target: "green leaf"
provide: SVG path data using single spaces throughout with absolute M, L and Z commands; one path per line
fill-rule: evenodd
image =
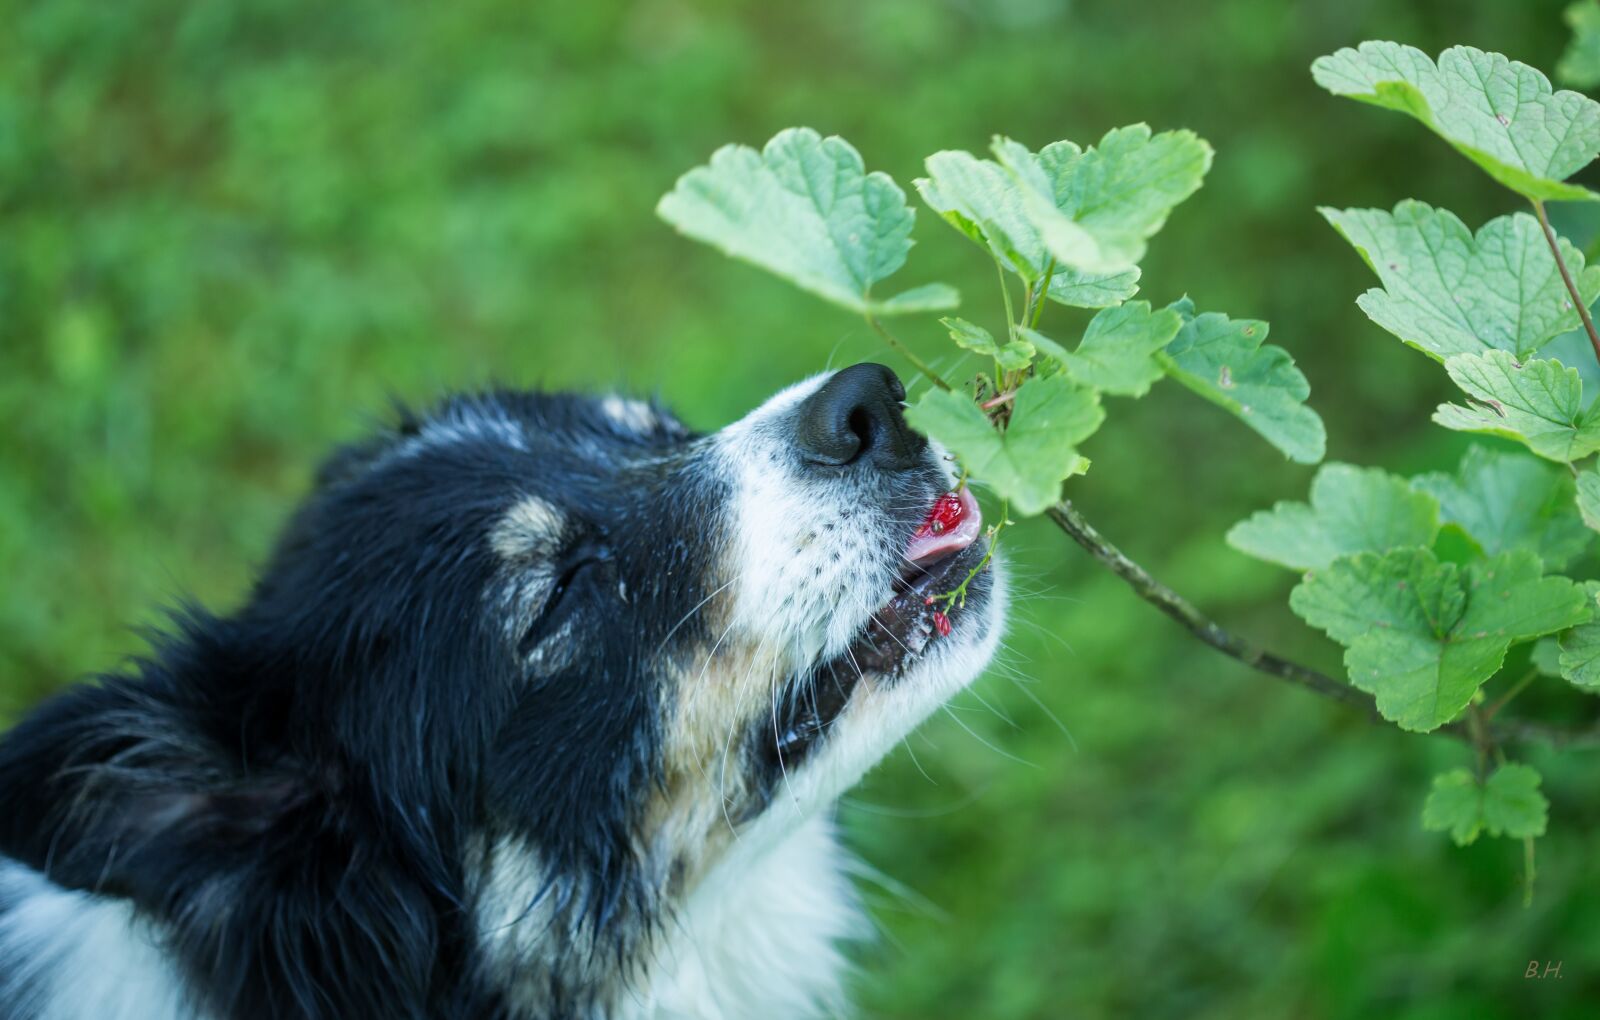
M 1559 640 L 1558 645 L 1560 652 L 1558 663 L 1561 676 L 1576 686 L 1592 693 L 1600 693 L 1600 623 L 1589 623 L 1577 626 L 1566 632 Z
M 1267 323 L 1254 320 L 1232 320 L 1217 312 L 1195 316 L 1193 303 L 1184 298 L 1170 306 L 1185 320 L 1178 334 L 1158 358 L 1167 374 L 1198 394 L 1234 414 L 1294 461 L 1313 464 L 1323 457 L 1326 433 L 1320 417 L 1303 403 L 1309 394 L 1309 385 L 1284 348 L 1264 344 L 1268 331 Z
M 1584 187 L 1560 183 L 1588 164 L 1600 149 L 1600 105 L 1575 91 L 1554 92 L 1547 78 L 1537 69 L 1497 54 L 1458 45 L 1442 52 L 1437 65 L 1421 50 L 1391 42 L 1370 41 L 1317 59 L 1312 66 L 1313 79 L 1331 92 L 1404 113 L 1416 118 L 1505 186 L 1532 200 L 1594 200 L 1600 197 Z
M 1073 355 L 1062 344 L 1038 331 L 1020 326 L 1017 331 L 1020 338 L 1027 341 L 1037 353 L 1061 366 L 1063 370 L 1067 361 Z
M 1542 577 L 1542 566 L 1533 554 L 1521 549 L 1461 567 L 1439 562 L 1429 549 L 1398 549 L 1384 554 L 1362 553 L 1336 560 L 1325 570 L 1313 572 L 1291 592 L 1290 606 L 1298 615 L 1347 647 L 1345 662 L 1354 685 L 1375 695 L 1379 712 L 1405 730 L 1430 731 L 1450 721 L 1467 705 L 1478 688 L 1501 667 L 1509 645 L 1561 630 L 1588 617 L 1583 591 L 1564 577 Z
M 1412 485 L 1438 500 L 1442 520 L 1464 530 L 1484 553 L 1492 555 L 1514 549 L 1527 549 L 1540 557 L 1548 570 L 1559 570 L 1586 549 L 1593 537 L 1578 514 L 1574 502 L 1575 485 L 1569 472 L 1534 457 L 1517 451 L 1497 451 L 1474 445 L 1465 453 L 1455 476 L 1436 473 L 1414 477 Z
M 1134 267 L 1143 257 L 1148 239 L 1161 229 L 1172 209 L 1199 189 L 1213 158 L 1210 146 L 1191 131 L 1169 131 L 1154 136 L 1147 124 L 1136 124 L 1110 131 L 1085 152 L 1070 142 L 1055 142 L 1035 154 L 1019 143 L 1002 137 L 995 139 L 991 150 L 1021 190 L 1023 212 L 1035 227 L 1046 248 L 1059 265 L 1094 273 L 1114 273 Z
M 1004 371 L 1018 371 L 1027 367 L 1032 363 L 1035 351 L 1031 344 L 1025 340 L 1021 339 L 1008 342 L 999 349 L 996 356 L 996 360 L 1000 368 Z
M 1545 636 L 1534 642 L 1530 652 L 1530 664 L 1539 675 L 1558 678 L 1562 675 L 1559 663 L 1560 649 L 1557 637 Z
M 1582 519 L 1591 530 L 1600 531 L 1600 466 L 1591 466 L 1590 468 L 1580 471 L 1575 481 L 1576 489 L 1576 503 Z
M 1490 835 L 1522 839 L 1543 836 L 1547 826 L 1548 802 L 1539 789 L 1541 778 L 1537 770 L 1519 763 L 1501 764 L 1482 786 L 1473 774 L 1462 768 L 1437 776 L 1423 809 L 1423 827 L 1431 831 L 1448 831 L 1456 845 L 1469 845 L 1486 829 Z
M 1567 464 L 1600 449 L 1600 405 L 1585 414 L 1582 408 L 1582 386 L 1578 371 L 1551 360 L 1532 360 L 1521 364 L 1510 352 L 1490 351 L 1480 354 L 1456 354 L 1445 361 L 1447 373 L 1471 399 L 1470 405 L 1440 404 L 1432 421 L 1454 430 L 1497 435 L 1523 443 L 1537 455 Z
M 1415 491 L 1405 480 L 1381 470 L 1334 463 L 1321 467 L 1311 485 L 1310 503 L 1281 502 L 1236 524 L 1226 535 L 1230 545 L 1247 554 L 1297 570 L 1324 569 L 1337 558 L 1357 552 L 1385 552 L 1394 548 L 1431 546 L 1439 529 L 1439 506 L 1429 494 Z
M 1600 83 L 1600 4 L 1592 0 L 1578 0 L 1565 9 L 1564 18 L 1573 31 L 1573 37 L 1556 67 L 1557 77 L 1567 84 L 1579 89 L 1591 89 Z
M 1017 371 L 1031 364 L 1035 351 L 1031 344 L 1023 340 L 1013 340 L 1000 345 L 987 330 L 964 319 L 956 317 L 947 317 L 940 320 L 947 328 L 953 340 L 962 348 L 994 359 L 1004 371 Z
M 1557 671 L 1559 675 L 1581 689 L 1593 693 L 1600 693 L 1600 582 L 1588 581 L 1583 584 L 1589 618 L 1560 635 L 1558 645 Z
M 1153 383 L 1163 376 L 1163 368 L 1154 355 L 1172 341 L 1182 324 L 1179 314 L 1172 309 L 1152 310 L 1148 302 L 1139 301 L 1101 310 L 1091 321 L 1076 351 L 1068 353 L 1051 340 L 1045 353 L 1061 363 L 1071 377 L 1080 383 L 1111 394 L 1136 397 L 1144 395 Z M 1037 333 L 1028 330 L 1024 335 L 1031 340 Z
M 992 357 L 998 353 L 998 348 L 991 333 L 985 328 L 959 317 L 944 317 L 939 320 L 947 329 L 951 337 L 959 347 L 982 355 Z
M 948 310 L 959 305 L 959 292 L 947 284 L 935 283 L 913 288 L 881 301 L 873 301 L 868 304 L 868 309 L 878 316 L 890 316 Z
M 1030 379 L 1018 389 L 1009 425 L 1003 433 L 996 430 L 982 410 L 965 394 L 932 388 L 905 411 L 910 425 L 942 444 L 959 459 L 974 478 L 992 487 L 1015 511 L 1027 515 L 1037 514 L 1059 500 L 1061 482 L 1086 466 L 1076 447 L 1097 429 L 1105 417 L 1097 393 L 1058 375 Z
M 1493 219 L 1474 234 L 1452 213 L 1409 199 L 1398 204 L 1392 213 L 1374 209 L 1318 210 L 1357 249 L 1385 286 L 1363 293 L 1357 303 L 1371 319 L 1403 341 L 1441 360 L 1452 355 L 1500 348 L 1521 357 L 1533 353 L 1553 337 L 1581 325 L 1537 219 L 1522 213 Z M 1562 253 L 1587 303 L 1600 296 L 1600 267 L 1585 268 L 1582 254 L 1563 239 Z
M 1548 802 L 1539 789 L 1542 776 L 1532 767 L 1518 763 L 1507 763 L 1498 767 L 1485 784 L 1483 818 L 1485 827 L 1491 836 L 1504 836 L 1517 839 L 1538 837 L 1545 834 L 1547 826 Z
M 773 273 L 810 292 L 852 311 L 885 315 L 947 309 L 958 303 L 955 290 L 943 285 L 920 287 L 885 300 L 873 299 L 873 286 L 905 264 L 915 212 L 906 204 L 904 192 L 883 172 L 866 173 L 859 153 L 841 137 L 823 138 L 810 128 L 791 128 L 777 134 L 759 152 L 747 146 L 728 145 L 714 153 L 709 163 L 684 174 L 658 204 L 656 213 L 682 233 Z
M 1424 804 L 1422 819 L 1423 827 L 1429 831 L 1447 831 L 1458 846 L 1465 846 L 1475 842 L 1483 827 L 1483 793 L 1474 775 L 1465 769 L 1457 769 L 1435 776 L 1431 790 Z
M 913 184 L 926 204 L 967 237 L 988 249 L 1002 264 L 1030 284 L 1043 277 L 1050 259 L 1038 234 L 1022 208 L 1022 195 L 1005 170 L 993 161 L 978 158 L 965 151 L 946 151 L 935 152 L 924 160 L 929 177 L 916 179 Z
M 1117 273 L 1103 274 L 1090 273 L 1068 267 L 1057 267 L 1051 277 L 1046 293 L 1050 299 L 1068 306 L 1088 308 L 1101 308 L 1119 304 L 1137 292 L 1140 270 L 1136 268 Z
M 1110 307 L 1136 293 L 1139 274 L 1136 265 L 1150 236 L 1160 228 L 1171 208 L 1197 188 L 1212 157 L 1208 146 L 1189 132 L 1168 132 L 1153 137 L 1143 124 L 1114 130 L 1086 152 L 1069 142 L 1056 142 L 1035 155 L 1017 143 L 996 138 L 993 149 L 1005 165 L 961 151 L 937 152 L 924 161 L 929 175 L 914 182 L 920 196 L 939 215 L 1031 285 L 1050 276 L 1046 294 L 1054 301 L 1080 307 Z

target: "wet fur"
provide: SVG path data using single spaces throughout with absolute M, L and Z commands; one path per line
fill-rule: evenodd
M 226 617 L 184 606 L 142 659 L 51 699 L 0 741 L 0 1016 L 10 1020 L 318 1017 L 803 1017 L 841 1008 L 839 941 L 861 931 L 826 815 L 833 800 L 930 709 L 981 669 L 997 638 L 1001 599 L 982 578 L 965 637 L 912 657 L 902 672 L 867 678 L 801 761 L 772 756 L 785 713 L 816 699 L 816 663 L 843 650 L 883 596 L 905 537 L 949 476 L 934 454 L 905 477 L 809 476 L 788 451 L 789 416 L 813 379 L 714 436 L 693 436 L 661 408 L 613 397 L 496 393 L 455 399 L 331 457 L 242 610 Z M 820 517 L 861 514 L 847 529 L 793 533 L 794 507 Z

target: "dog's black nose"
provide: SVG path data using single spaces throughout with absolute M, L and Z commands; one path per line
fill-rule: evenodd
M 906 392 L 895 374 L 884 365 L 866 362 L 839 371 L 797 408 L 796 439 L 803 456 L 815 464 L 842 465 L 863 459 L 885 470 L 904 470 L 915 465 L 927 442 L 907 426 L 900 409 Z

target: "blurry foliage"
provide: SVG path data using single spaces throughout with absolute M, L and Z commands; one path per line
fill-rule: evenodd
M 1310 378 L 1333 458 L 1383 464 L 1400 473 L 1452 469 L 1468 443 L 1414 415 L 1449 391 L 1442 374 L 1369 323 L 1352 301 L 1371 281 L 1313 206 L 1392 206 L 1396 188 L 1478 224 L 1509 209 L 1502 191 L 1411 125 L 1329 100 L 1305 73 L 1313 57 L 1364 38 L 1395 38 L 1432 52 L 1463 42 L 1550 67 L 1568 42 L 1559 1 L 1367 0 L 1291 5 L 1269 0 L 923 0 L 546 4 L 485 0 L 426 5 L 296 0 L 0 0 L 0 564 L 0 714 L 14 716 L 46 691 L 141 647 L 129 628 L 184 593 L 225 608 L 237 601 L 322 450 L 385 413 L 390 394 L 413 400 L 490 381 L 657 390 L 699 427 L 716 427 L 797 376 L 885 354 L 860 323 L 740 264 L 692 256 L 650 208 L 678 174 L 728 138 L 755 144 L 793 122 L 852 137 L 869 163 L 908 181 L 935 148 L 981 149 L 994 131 L 1022 139 L 1093 138 L 1117 123 L 1194 128 L 1218 150 L 1206 190 L 1176 213 L 1144 265 L 1143 293 L 1267 319 Z M 1004 662 L 846 799 L 845 823 L 869 864 L 894 880 L 868 890 L 886 937 L 862 955 L 862 1012 L 880 1017 L 1590 1017 L 1600 989 L 1600 815 L 1589 756 L 1533 754 L 1553 806 L 1535 905 L 1521 909 L 1514 846 L 1486 840 L 1462 850 L 1415 825 L 1430 775 L 1466 764 L 1465 748 L 1384 731 L 1203 650 L 1043 526 L 1023 525 L 1010 544 L 1022 599 Z M 1224 419 L 1177 400 L 1139 403 L 1084 448 L 1097 467 L 1078 500 L 1132 556 L 1238 629 L 1337 670 L 1338 652 L 1288 615 L 1285 576 L 1225 548 L 1226 526 L 1310 479 Z M 990 272 L 924 214 L 915 273 L 988 295 Z M 1560 209 L 1562 232 L 1588 248 L 1596 224 Z M 1556 690 L 1531 710 L 1577 713 L 1583 695 Z M 1525 980 L 1532 959 L 1564 961 L 1562 979 Z

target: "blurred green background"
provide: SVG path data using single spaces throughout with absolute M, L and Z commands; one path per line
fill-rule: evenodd
M 415 401 L 486 381 L 658 392 L 697 427 L 719 427 L 797 376 L 869 358 L 893 361 L 859 321 L 676 236 L 651 211 L 675 177 L 729 140 L 756 144 L 791 123 L 843 134 L 906 186 L 931 150 L 986 147 L 990 134 L 1086 142 L 1127 121 L 1197 129 L 1219 153 L 1205 189 L 1176 212 L 1145 263 L 1144 296 L 1264 319 L 1305 369 L 1330 430 L 1329 455 L 1409 472 L 1453 466 L 1466 442 L 1425 422 L 1446 387 L 1442 371 L 1368 323 L 1352 302 L 1373 280 L 1313 206 L 1372 206 L 1417 196 L 1480 223 L 1515 201 L 1410 121 L 1326 96 L 1308 77 L 1313 57 L 1372 36 L 1437 49 L 1467 42 L 1551 69 L 1566 40 L 1556 1 L 883 0 L 393 3 L 376 0 L 0 0 L 0 718 L 141 646 L 133 628 L 183 592 L 225 608 L 238 600 L 321 452 L 384 414 L 391 393 Z M 1533 907 L 1521 906 L 1519 844 L 1487 839 L 1463 851 L 1417 824 L 1430 775 L 1468 760 L 1455 742 L 1404 735 L 1257 675 L 1199 646 L 1046 527 L 1027 525 L 1009 545 L 1022 597 L 1005 661 L 847 798 L 843 819 L 869 867 L 890 877 L 865 885 L 884 938 L 858 952 L 861 1013 L 878 1017 L 1591 1017 L 1600 1015 L 1600 814 L 1593 755 L 1531 752 L 1553 804 Z M 1290 577 L 1226 549 L 1225 527 L 1276 498 L 1302 497 L 1309 477 L 1235 422 L 1170 385 L 1139 404 L 1116 400 L 1072 494 L 1112 539 L 1230 626 L 1333 672 L 1339 655 L 1284 608 Z M 962 286 L 968 317 L 999 325 L 991 264 L 927 213 L 902 285 L 945 279 Z M 1576 694 L 1525 694 L 1529 712 L 1581 714 Z M 947 351 L 931 319 L 901 326 L 927 356 Z M 1533 960 L 1563 960 L 1560 979 L 1525 980 Z M 1593 231 L 1561 209 L 1568 232 L 1585 244 Z

